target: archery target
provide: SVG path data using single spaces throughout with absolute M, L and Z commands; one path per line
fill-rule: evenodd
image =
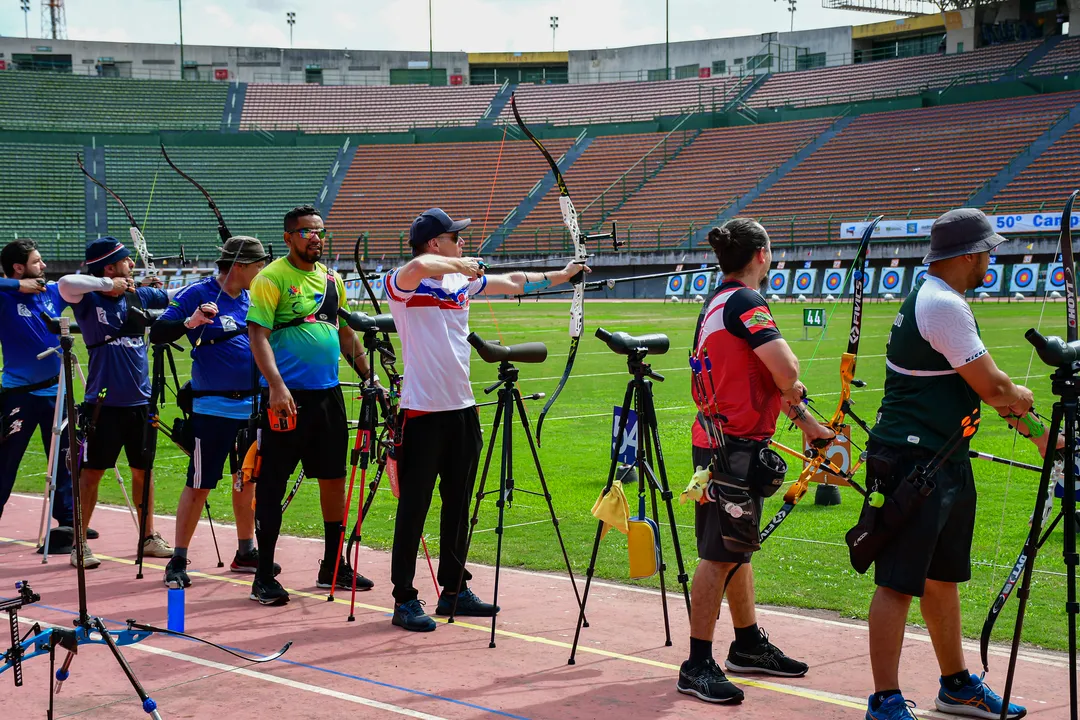
M 841 293 L 843 288 L 846 271 L 841 269 L 835 269 L 831 268 L 826 270 L 823 277 L 822 292 L 826 294 L 831 294 L 835 295 Z
M 817 274 L 817 269 L 801 269 L 796 271 L 794 279 L 794 284 L 792 292 L 797 295 L 809 295 L 814 293 Z
M 667 283 L 666 296 L 680 296 L 685 294 L 686 288 L 686 276 L 682 275 L 677 275 L 669 278 Z
M 929 268 L 925 265 L 915 267 L 913 283 L 913 287 L 919 283 L 924 279 L 927 274 Z
M 891 267 L 883 269 L 879 277 L 878 286 L 878 294 L 882 295 L 887 293 L 895 295 L 899 293 L 902 287 L 906 272 L 906 268 L 902 267 Z
M 997 293 L 1001 291 L 1002 287 L 1002 282 L 1003 266 L 999 264 L 994 264 L 988 266 L 984 276 L 983 284 L 975 292 Z
M 1065 281 L 1062 263 L 1051 263 L 1048 267 L 1044 291 L 1064 291 L 1065 285 Z
M 384 294 L 385 290 L 384 283 L 384 276 L 381 274 L 376 274 L 371 277 L 369 281 L 375 298 L 380 300 L 384 299 Z
M 1037 284 L 1039 269 L 1039 264 L 1035 263 L 1025 263 L 1013 265 L 1010 286 L 1010 292 L 1031 293 L 1035 292 Z
M 701 272 L 702 273 L 697 273 L 692 276 L 691 285 L 693 292 L 698 293 L 704 293 L 708 291 L 710 286 L 710 277 L 711 273 Z
M 784 295 L 789 294 L 790 278 L 791 271 L 787 269 L 782 270 L 771 270 L 768 281 L 769 289 L 771 294 Z

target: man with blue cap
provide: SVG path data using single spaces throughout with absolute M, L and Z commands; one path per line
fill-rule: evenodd
M 88 525 L 97 501 L 99 483 L 105 471 L 114 467 L 121 449 L 125 449 L 132 476 L 133 494 L 142 512 L 143 482 L 151 482 L 146 520 L 147 537 L 142 538 L 144 555 L 169 559 L 173 550 L 154 528 L 152 478 L 146 478 L 145 433 L 148 421 L 148 405 L 151 392 L 145 331 L 149 324 L 145 310 L 167 308 L 168 298 L 158 278 L 149 278 L 138 288 L 132 278 L 134 262 L 128 249 L 113 237 L 103 237 L 88 243 L 85 255 L 88 274 L 67 275 L 59 279 L 60 295 L 72 307 L 84 339 L 89 357 L 85 400 L 79 412 L 91 420 L 87 430 L 86 453 L 79 477 L 83 525 Z M 94 568 L 101 564 L 82 539 L 84 568 Z M 72 548 L 71 563 L 76 566 L 76 548 Z
M 482 435 L 469 377 L 471 348 L 467 341 L 470 298 L 478 294 L 511 295 L 533 292 L 565 282 L 587 268 L 573 261 L 560 271 L 486 275 L 480 258 L 464 257 L 464 243 L 459 233 L 470 225 L 471 219 L 455 221 L 440 208 L 431 208 L 414 219 L 409 233 L 413 259 L 387 275 L 385 284 L 401 347 L 404 369 L 400 406 L 404 415 L 398 459 L 400 497 L 395 522 L 391 572 L 395 604 L 392 623 L 409 631 L 433 631 L 437 625 L 424 611 L 413 584 L 417 553 L 436 481 L 439 477 L 441 501 L 441 548 L 437 581 L 443 587 L 435 613 L 449 616 L 457 598 L 457 615 L 491 617 L 500 609 L 479 599 L 465 583 L 458 587 L 459 580 L 472 578 L 463 568 L 467 537 L 465 527 L 482 445 Z

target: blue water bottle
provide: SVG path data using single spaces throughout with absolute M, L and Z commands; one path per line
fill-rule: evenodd
M 168 588 L 168 607 L 167 628 L 172 631 L 177 632 L 185 632 L 185 599 L 183 587 L 177 584 L 177 586 Z

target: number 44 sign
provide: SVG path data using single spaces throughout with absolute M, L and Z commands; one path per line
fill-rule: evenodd
M 613 458 L 619 463 L 633 465 L 636 461 L 638 438 L 637 414 L 634 410 L 629 410 L 626 427 L 621 442 L 618 434 L 622 410 L 621 406 L 615 406 L 613 414 L 612 437 L 611 445 Z

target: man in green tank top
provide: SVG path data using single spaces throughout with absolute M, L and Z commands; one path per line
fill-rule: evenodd
M 1027 423 L 1033 403 L 1032 391 L 1013 382 L 995 363 L 981 339 L 979 329 L 964 293 L 982 286 L 991 250 L 1003 241 L 980 210 L 964 208 L 948 212 L 936 220 L 931 231 L 928 273 L 902 304 L 891 331 L 887 348 L 885 390 L 877 421 L 868 442 L 867 485 L 889 495 L 917 464 L 924 465 L 948 444 L 964 418 L 982 403 L 988 404 L 1044 452 L 1046 436 L 1032 437 Z M 934 703 L 941 713 L 998 719 L 1003 701 L 976 676 L 968 672 L 961 643 L 961 623 L 958 584 L 971 578 L 970 552 L 976 515 L 976 490 L 965 439 L 933 478 L 937 485 L 903 528 L 896 533 L 875 559 L 875 592 L 869 615 L 869 641 L 875 691 L 870 697 L 866 720 L 914 720 L 915 716 L 900 691 L 899 662 L 911 597 L 917 597 L 941 669 L 940 689 Z M 1027 710 L 1011 703 L 1006 717 L 1021 718 Z

